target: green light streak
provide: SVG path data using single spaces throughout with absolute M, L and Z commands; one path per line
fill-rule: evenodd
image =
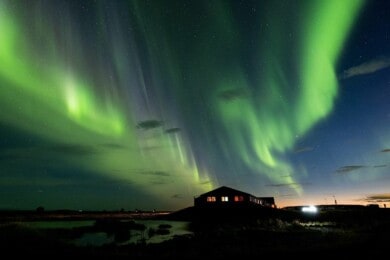
M 142 39 L 131 39 L 131 47 L 126 46 L 132 33 L 124 34 L 119 20 L 114 20 L 115 30 L 110 25 L 104 8 L 100 9 L 99 21 L 102 42 L 99 47 L 109 45 L 100 58 L 110 65 L 87 69 L 85 64 L 77 61 L 90 58 L 84 57 L 85 39 L 72 14 L 66 13 L 57 28 L 41 14 L 42 22 L 31 23 L 31 28 L 22 28 L 23 20 L 4 3 L 0 3 L 0 122 L 54 144 L 76 144 L 95 148 L 107 143 L 121 148 L 98 148 L 96 153 L 83 157 L 65 156 L 64 161 L 79 168 L 129 182 L 156 195 L 188 192 L 192 189 L 206 190 L 218 183 L 221 173 L 209 172 L 203 168 L 217 169 L 222 157 L 241 170 L 241 162 L 253 172 L 265 177 L 262 181 L 281 183 L 297 183 L 302 174 L 283 157 L 294 147 L 296 141 L 332 112 L 338 86 L 334 69 L 346 38 L 362 4 L 359 0 L 303 1 L 298 21 L 289 9 L 280 10 L 280 2 L 267 3 L 256 18 L 242 25 L 239 16 L 229 3 L 213 1 L 203 5 L 192 5 L 202 14 L 176 13 L 172 14 L 164 12 L 166 3 L 151 5 L 144 1 L 130 1 L 129 6 L 134 36 Z M 183 123 L 180 127 L 193 134 L 167 134 L 161 129 L 139 130 L 134 118 L 149 120 L 155 118 L 174 124 Z M 147 107 L 136 107 L 131 101 L 138 98 L 137 93 L 142 93 Z M 230 100 L 222 99 L 220 95 L 231 90 L 243 93 Z M 42 51 L 35 41 L 29 39 L 31 35 L 44 41 L 50 50 Z M 110 80 L 108 75 L 98 75 L 102 71 L 113 74 L 122 80 Z M 65 42 L 56 39 L 56 29 L 66 36 Z M 179 0 L 170 10 L 184 10 Z M 302 187 L 298 185 L 293 187 L 297 193 L 302 193 Z M 194 155 L 191 148 L 198 144 L 198 154 Z M 295 36 L 291 39 L 287 36 L 291 29 Z M 199 188 L 199 182 L 212 181 Z M 129 90 L 126 97 L 118 90 Z M 215 151 L 222 152 L 224 156 L 214 155 Z M 162 175 L 153 174 L 157 171 L 166 172 Z M 151 187 L 151 183 L 164 183 Z M 117 86 L 119 81 L 127 86 Z M 127 75 L 141 78 L 136 80 Z M 138 47 L 142 53 L 138 57 Z
M 119 136 L 123 133 L 125 127 L 123 114 L 116 109 L 111 100 L 107 100 L 103 103 L 93 96 L 88 85 L 79 83 L 75 80 L 70 81 L 68 76 L 64 76 L 57 66 L 46 65 L 44 68 L 38 67 L 36 61 L 30 61 L 29 49 L 21 43 L 29 42 L 18 33 L 16 23 L 9 18 L 5 12 L 1 12 L 0 17 L 1 40 L 0 47 L 0 75 L 4 86 L 0 89 L 3 104 L 7 111 L 2 112 L 11 115 L 18 114 L 18 117 L 11 118 L 5 115 L 8 123 L 12 122 L 15 126 L 20 127 L 46 138 L 50 136 L 56 140 L 61 133 L 63 140 L 68 140 L 70 132 L 62 131 L 59 125 L 64 124 L 67 120 L 64 116 L 68 108 L 68 118 L 88 130 L 100 134 Z M 47 124 L 48 127 L 46 131 L 40 124 L 48 121 L 55 122 Z M 28 118 L 35 123 L 25 122 L 20 118 Z M 50 129 L 51 125 L 57 129 Z
M 102 134 L 118 136 L 124 133 L 124 126 L 123 124 L 124 120 L 120 113 L 116 109 L 110 101 L 105 104 L 105 109 L 99 109 L 92 94 L 89 92 L 87 87 L 81 84 L 77 85 L 70 79 L 66 84 L 65 88 L 66 90 L 66 99 L 69 117 L 83 127 L 92 131 Z
M 190 193 L 196 194 L 205 188 L 199 187 L 198 170 L 186 158 L 185 149 L 178 139 L 170 143 L 170 137 L 166 134 L 161 134 L 151 140 L 143 137 L 141 131 L 135 128 L 136 123 L 132 121 L 133 115 L 124 109 L 123 101 L 119 95 L 102 95 L 96 91 L 92 83 L 82 78 L 82 71 L 75 72 L 68 68 L 72 68 L 71 64 L 65 64 L 59 50 L 41 53 L 43 62 L 39 62 L 33 58 L 37 56 L 33 45 L 29 45 L 29 40 L 20 28 L 16 16 L 4 4 L 0 4 L 0 122 L 55 144 L 75 144 L 79 146 L 92 147 L 96 152 L 85 156 L 65 155 L 61 158 L 61 162 L 72 165 L 76 168 L 98 173 L 111 178 L 122 180 L 161 197 L 161 194 L 179 193 L 183 194 L 193 189 L 198 191 Z M 53 30 L 48 22 L 45 28 L 38 26 L 37 33 L 49 32 Z M 146 151 L 141 148 L 150 141 L 158 149 Z M 152 173 L 158 171 L 167 172 L 167 177 L 144 173 Z M 124 148 L 102 148 L 104 144 L 115 145 Z M 150 184 L 155 182 L 165 183 L 151 188 Z M 76 49 L 72 49 L 68 52 L 81 53 Z M 122 64 L 114 64 L 119 68 Z M 120 63 L 122 59 L 115 59 Z M 74 43 L 71 48 L 76 48 Z M 49 44 L 55 48 L 55 44 Z
M 285 64 L 291 54 L 285 51 L 290 48 L 288 39 L 280 36 L 284 33 L 284 24 L 276 21 L 270 30 L 260 36 L 267 39 L 269 43 L 261 46 L 260 51 L 262 57 L 266 56 L 268 63 L 265 69 L 267 73 L 258 82 L 258 88 L 266 88 L 262 95 L 251 95 L 245 98 L 236 99 L 232 101 L 216 100 L 222 121 L 228 132 L 230 140 L 234 142 L 237 149 L 237 154 L 254 170 L 267 176 L 272 182 L 281 183 L 295 183 L 298 175 L 291 166 L 280 157 L 294 147 L 296 139 L 308 132 L 312 127 L 332 111 L 334 99 L 336 98 L 338 85 L 334 68 L 344 42 L 362 4 L 362 1 L 339 1 L 310 1 L 309 7 L 303 15 L 303 24 L 297 27 L 303 29 L 302 38 L 297 41 L 300 45 L 300 59 L 296 62 L 298 74 L 298 84 L 292 76 L 292 71 Z M 217 93 L 229 89 L 241 88 L 250 89 L 251 83 L 246 82 L 244 74 L 237 68 L 229 81 L 219 81 Z M 298 185 L 294 186 L 296 193 L 302 193 L 302 187 Z M 292 97 L 291 87 L 296 89 L 296 94 Z M 273 14 L 277 11 L 270 9 L 271 16 L 274 20 Z
M 303 133 L 310 129 L 314 124 L 331 112 L 338 89 L 337 77 L 334 68 L 341 50 L 344 42 L 359 10 L 362 5 L 363 1 L 348 0 L 350 1 L 313 1 L 309 9 L 305 29 L 307 33 L 302 46 L 301 79 L 302 77 L 301 89 L 301 93 L 296 115 L 297 127 L 299 133 Z

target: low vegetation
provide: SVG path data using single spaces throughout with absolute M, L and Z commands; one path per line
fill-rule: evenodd
M 145 236 L 150 238 L 156 236 L 169 234 L 172 227 L 168 224 L 163 224 L 155 228 L 148 228 L 134 220 L 99 219 L 91 227 L 79 227 L 71 229 L 32 229 L 22 223 L 6 223 L 0 224 L 0 249 L 4 252 L 11 252 L 15 255 L 52 255 L 85 256 L 92 257 L 96 256 L 119 257 L 181 257 L 190 258 L 231 256 L 244 257 L 260 257 L 265 254 L 286 255 L 284 256 L 301 255 L 311 253 L 323 256 L 335 255 L 348 257 L 357 254 L 375 256 L 380 256 L 387 247 L 387 238 L 390 233 L 390 210 L 378 210 L 363 212 L 335 212 L 309 216 L 288 212 L 272 212 L 268 215 L 230 215 L 226 217 L 197 214 L 191 221 L 190 229 L 193 233 L 189 235 L 175 237 L 171 240 L 156 244 L 139 243 L 127 244 L 120 244 L 130 238 L 134 230 L 141 231 Z M 69 242 L 87 233 L 102 232 L 114 238 L 112 243 L 101 246 L 90 246 L 78 247 Z

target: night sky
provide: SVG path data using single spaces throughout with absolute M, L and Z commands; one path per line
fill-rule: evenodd
M 173 210 L 192 205 L 194 196 L 224 185 L 259 196 L 274 196 L 278 206 L 344 203 L 365 204 L 390 202 L 390 1 L 331 0 L 241 1 L 178 0 L 174 1 L 67 1 L 1 0 L 0 5 L 0 209 L 34 209 L 39 206 L 51 209 L 114 210 L 118 209 Z

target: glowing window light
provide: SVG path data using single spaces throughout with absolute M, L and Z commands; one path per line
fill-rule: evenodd
M 216 202 L 216 197 L 214 196 L 211 196 L 207 197 L 207 202 Z
M 242 196 L 234 196 L 234 201 L 237 202 L 244 201 L 244 197 Z
M 302 212 L 309 213 L 317 213 L 318 211 L 317 207 L 313 206 L 306 206 L 301 208 Z
M 221 198 L 222 202 L 228 202 L 229 201 L 228 196 L 222 196 Z

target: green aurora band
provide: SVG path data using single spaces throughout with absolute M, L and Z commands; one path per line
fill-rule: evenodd
M 66 58 L 61 52 L 62 46 L 58 45 L 42 32 L 52 32 L 55 28 L 46 28 L 50 22 L 44 21 L 36 28 L 37 37 L 46 39 L 42 43 L 46 45 L 43 52 L 32 48 L 31 39 L 27 38 L 28 32 L 24 32 L 18 25 L 16 18 L 11 16 L 11 9 L 1 3 L 0 8 L 0 28 L 1 32 L 0 55 L 0 99 L 1 103 L 0 122 L 70 150 L 74 146 L 88 150 L 91 146 L 95 152 L 88 156 L 69 155 L 62 159 L 63 163 L 121 180 L 124 184 L 128 183 L 153 194 L 166 194 L 173 190 L 182 194 L 195 194 L 208 188 L 202 186 L 202 190 L 190 188 L 199 182 L 197 170 L 191 161 L 191 155 L 183 155 L 184 148 L 180 148 L 180 140 L 162 133 L 149 137 L 138 138 L 132 116 L 127 114 L 123 102 L 118 95 L 99 95 L 94 87 L 86 80 L 81 79 L 80 73 L 72 70 L 72 64 L 65 64 Z M 7 184 L 21 183 L 25 185 L 37 183 L 33 176 L 29 181 L 27 176 L 10 178 L 5 173 L 2 183 Z M 46 180 L 40 180 L 39 186 L 63 184 L 63 181 L 56 180 L 55 176 Z M 152 191 L 149 185 L 153 183 L 167 183 Z M 76 43 L 67 53 L 80 52 Z M 147 148 L 152 145 L 165 147 L 155 151 Z M 16 167 L 1 167 L 10 174 Z M 166 175 L 175 182 L 167 181 Z M 177 160 L 185 156 L 186 160 Z M 52 159 L 47 153 L 41 156 L 47 156 Z M 66 34 L 69 38 L 72 32 Z M 151 161 L 150 158 L 159 158 Z
M 269 178 L 277 183 L 295 183 L 293 169 L 288 164 L 277 158 L 277 154 L 282 154 L 292 150 L 296 139 L 308 132 L 312 127 L 331 112 L 338 88 L 335 66 L 344 42 L 358 11 L 361 6 L 361 1 L 311 1 L 304 12 L 308 16 L 304 16 L 302 23 L 299 27 L 302 38 L 296 46 L 290 45 L 290 41 L 280 36 L 287 35 L 285 29 L 290 21 L 280 22 L 275 22 L 267 35 L 269 43 L 259 48 L 260 56 L 265 54 L 270 62 L 262 79 L 257 80 L 254 84 L 267 87 L 266 97 L 260 96 L 228 103 L 223 103 L 219 106 L 223 122 L 230 133 L 230 137 L 234 142 L 243 160 L 255 170 L 266 174 Z M 294 54 L 285 51 L 294 46 L 299 54 L 293 65 L 297 73 L 294 86 L 287 70 L 292 69 L 282 65 L 287 63 L 287 57 Z M 238 87 L 248 89 L 248 82 L 244 82 L 245 77 L 238 69 L 235 73 L 236 79 L 231 80 L 237 86 L 230 86 L 224 82 L 220 83 L 221 88 L 230 88 Z M 294 187 L 297 192 L 301 192 L 302 188 L 298 185 Z M 246 135 L 250 136 L 251 142 L 246 142 Z M 290 93 L 294 93 L 294 99 L 289 98 Z M 287 90 L 294 87 L 293 92 Z M 286 175 L 292 176 L 286 179 Z
M 122 31 L 110 33 L 104 30 L 106 42 L 112 40 L 110 52 L 111 68 L 106 68 L 99 61 L 98 80 L 82 61 L 86 49 L 76 22 L 72 22 L 72 15 L 68 14 L 55 23 L 49 18 L 44 19 L 44 4 L 36 6 L 30 22 L 23 20 L 19 9 L 0 2 L 0 122 L 25 133 L 54 144 L 88 146 L 111 144 L 88 156 L 67 156 L 63 162 L 101 175 L 131 183 L 137 188 L 158 196 L 172 193 L 194 195 L 223 183 L 224 174 L 214 172 L 217 168 L 209 165 L 214 163 L 198 156 L 193 151 L 196 146 L 202 146 L 204 151 L 216 151 L 215 144 L 225 161 L 238 160 L 263 178 L 264 182 L 286 182 L 297 183 L 305 173 L 289 164 L 284 155 L 292 150 L 297 139 L 307 133 L 319 122 L 331 113 L 338 89 L 335 67 L 344 44 L 363 3 L 359 0 L 330 0 L 325 1 L 302 1 L 299 13 L 291 13 L 289 8 L 282 8 L 281 3 L 267 3 L 253 19 L 252 27 L 240 24 L 234 11 L 227 1 L 206 1 L 192 16 L 185 12 L 174 12 L 181 1 L 172 2 L 172 8 L 164 8 L 165 2 L 150 5 L 143 1 L 131 1 L 127 4 L 129 20 L 135 29 L 132 49 L 120 44 Z M 147 120 L 151 117 L 163 118 L 165 122 L 182 122 L 182 133 L 167 134 L 161 127 L 142 131 L 136 127 L 138 121 Z M 109 76 L 104 74 L 105 69 L 116 72 L 117 76 L 148 74 L 148 79 L 137 78 L 127 86 L 121 86 L 122 81 L 110 80 Z M 146 104 L 142 113 L 136 107 L 138 93 L 144 93 Z M 109 24 L 101 10 L 97 7 L 98 24 Z M 222 135 L 209 133 L 221 127 L 226 130 Z M 121 52 L 131 53 L 131 60 L 127 62 Z M 299 194 L 304 191 L 299 184 L 292 188 Z M 58 41 L 58 29 L 66 41 Z M 199 138 L 191 141 L 193 132 L 199 133 Z M 165 183 L 150 188 L 150 182 Z M 129 86 L 128 97 L 122 90 Z M 233 172 L 239 180 L 241 172 Z M 196 12 L 206 14 L 198 18 Z M 24 29 L 27 22 L 31 28 Z

